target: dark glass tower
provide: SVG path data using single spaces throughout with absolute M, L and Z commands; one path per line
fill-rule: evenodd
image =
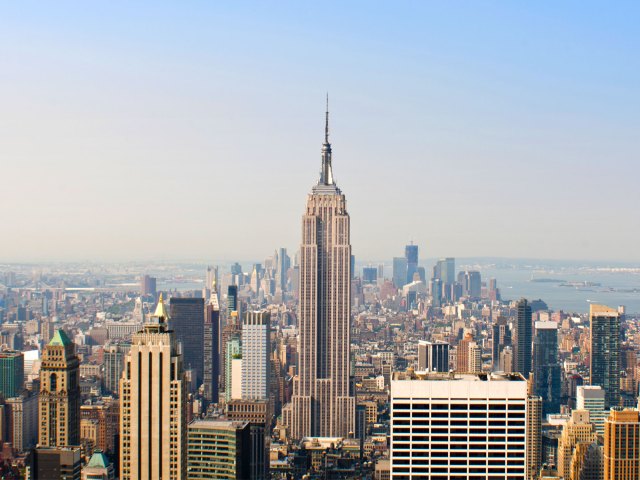
M 533 379 L 534 395 L 542 398 L 543 402 L 543 415 L 560 412 L 561 380 L 561 373 L 558 355 L 558 349 L 557 322 L 546 321 L 544 322 L 536 322 L 536 333 L 533 346 L 533 367 L 534 377 Z
M 513 362 L 513 371 L 521 373 L 527 380 L 531 371 L 532 361 L 532 314 L 531 307 L 526 299 L 524 298 L 517 302 L 517 317 L 515 325 L 515 329 L 513 343 L 513 351 L 514 355 Z
M 220 350 L 219 346 L 220 332 L 220 313 L 217 286 L 214 279 L 211 288 L 211 295 L 208 303 L 205 307 L 204 328 L 203 376 L 204 396 L 206 400 L 213 403 L 217 403 L 219 399 Z
M 618 407 L 620 403 L 620 364 L 619 360 L 620 340 L 620 315 L 618 311 L 602 305 L 590 304 L 591 333 L 591 384 L 601 386 L 605 393 L 605 408 Z
M 418 246 L 411 244 L 405 246 L 405 256 L 407 264 L 407 268 L 406 283 L 411 283 L 416 272 L 418 268 Z
M 194 371 L 196 378 L 196 387 L 201 385 L 203 379 L 204 363 L 204 298 L 178 298 L 174 297 L 170 299 L 170 312 L 169 329 L 175 331 L 175 337 L 182 346 L 183 366 L 184 370 L 191 369 Z

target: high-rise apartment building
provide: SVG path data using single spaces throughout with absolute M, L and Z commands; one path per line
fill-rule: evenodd
M 168 327 L 169 316 L 160 294 L 157 307 L 149 322 L 144 325 L 142 330 L 133 335 L 131 349 L 126 359 L 124 372 L 120 386 L 120 479 L 125 480 L 182 480 L 187 478 L 186 467 L 186 392 L 182 361 L 174 334 Z
M 24 387 L 24 356 L 22 352 L 10 350 L 0 350 L 0 394 L 5 398 L 17 397 L 22 391 Z
M 590 304 L 591 337 L 590 364 L 591 370 L 591 384 L 601 386 L 605 393 L 605 408 L 620 406 L 620 364 L 619 360 L 620 346 L 620 315 L 617 310 L 601 305 Z
M 169 329 L 173 330 L 175 338 L 181 346 L 182 363 L 185 370 L 190 369 L 195 379 L 195 388 L 199 387 L 202 383 L 204 366 L 204 319 L 205 311 L 203 298 L 184 298 L 172 297 L 170 300 L 170 310 Z
M 422 371 L 441 372 L 449 372 L 449 344 L 444 342 L 433 342 L 420 341 L 418 345 L 418 370 Z
M 299 350 L 298 374 L 294 381 L 294 392 L 291 405 L 283 410 L 284 417 L 293 437 L 298 439 L 307 436 L 334 436 L 345 437 L 355 430 L 355 398 L 350 387 L 350 350 L 351 268 L 350 219 L 346 206 L 346 198 L 334 182 L 331 161 L 332 152 L 328 136 L 328 111 L 325 138 L 322 150 L 322 168 L 319 181 L 308 197 L 306 210 L 302 222 L 302 242 L 300 251 Z
M 604 457 L 604 480 L 640 480 L 640 417 L 637 409 L 625 409 L 613 408 L 605 422 Z
M 219 399 L 220 356 L 220 308 L 216 281 L 214 279 L 211 285 L 210 298 L 205 308 L 203 345 L 204 349 L 203 356 L 203 376 L 204 398 L 209 402 L 217 403 Z
M 243 321 L 241 339 L 242 337 L 242 384 L 241 388 L 243 400 L 263 400 L 269 398 L 269 381 L 271 348 L 270 337 L 271 333 L 270 326 L 270 315 L 267 310 L 247 312 Z
M 533 394 L 543 398 L 543 415 L 560 412 L 561 380 L 561 369 L 558 354 L 558 337 L 557 333 L 558 327 L 557 323 L 552 321 L 539 321 L 535 323 L 535 336 L 533 348 L 533 370 L 534 374 L 533 379 Z
M 62 447 L 80 445 L 80 408 L 79 359 L 75 353 L 75 346 L 63 330 L 56 330 L 51 340 L 44 350 L 40 370 L 39 419 L 39 437 L 38 444 L 42 447 Z
M 604 435 L 604 427 L 605 421 L 608 415 L 608 411 L 605 408 L 605 393 L 601 386 L 577 386 L 576 391 L 576 408 L 589 411 L 590 417 L 590 421 L 594 424 L 596 431 L 600 436 Z
M 478 375 L 421 374 L 407 375 L 397 373 L 391 383 L 391 478 L 397 480 L 424 478 L 432 479 L 479 478 L 524 479 L 526 474 L 526 447 L 527 383 L 521 375 L 482 374 Z
M 532 363 L 532 314 L 531 307 L 526 299 L 523 298 L 517 302 L 517 315 L 512 343 L 513 343 L 513 371 L 521 373 L 527 380 L 531 371 Z
M 251 479 L 248 459 L 250 450 L 250 426 L 248 422 L 238 422 L 223 420 L 196 420 L 188 425 L 188 480 L 202 480 L 219 479 L 242 480 Z

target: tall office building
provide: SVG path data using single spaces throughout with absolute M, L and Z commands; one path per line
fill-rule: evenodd
M 402 288 L 407 282 L 407 274 L 408 268 L 407 261 L 406 257 L 393 257 L 393 283 L 396 288 Z
M 619 360 L 620 342 L 620 315 L 617 310 L 601 305 L 590 304 L 591 337 L 590 364 L 591 370 L 591 384 L 601 386 L 605 392 L 605 408 L 620 406 L 620 364 Z
M 589 410 L 590 416 L 590 421 L 594 424 L 596 431 L 600 436 L 604 435 L 604 426 L 608 413 L 605 407 L 605 393 L 601 386 L 577 386 L 576 391 L 576 405 L 577 409 Z
M 439 479 L 466 478 L 482 478 L 525 479 L 527 393 L 527 383 L 521 375 L 482 374 L 478 375 L 420 374 L 409 375 L 396 373 L 391 383 L 391 457 L 391 478 L 397 480 L 421 478 Z
M 238 422 L 223 420 L 205 420 L 196 420 L 188 425 L 188 480 L 232 479 L 243 480 L 251 478 L 248 459 L 250 448 L 250 426 L 248 422 Z
M 44 350 L 40 370 L 39 419 L 39 437 L 38 444 L 42 447 L 62 447 L 80 445 L 80 406 L 79 359 L 75 353 L 75 346 L 63 330 L 56 330 L 51 340 Z
M 269 398 L 269 384 L 271 348 L 270 337 L 270 315 L 267 310 L 247 312 L 243 321 L 241 337 L 242 341 L 242 380 L 241 391 L 243 400 L 263 400 Z
M 462 294 L 471 298 L 475 299 L 479 299 L 481 296 L 481 276 L 480 272 L 476 271 L 465 271 L 459 273 L 458 278 L 458 283 L 460 283 L 462 287 Z
M 532 363 L 532 316 L 531 307 L 526 299 L 523 298 L 517 302 L 517 316 L 515 324 L 513 339 L 513 371 L 521 373 L 527 380 L 531 371 Z
M 227 291 L 227 312 L 228 316 L 231 312 L 235 311 L 239 312 L 238 295 L 238 289 L 237 285 L 229 285 Z
M 422 371 L 441 372 L 449 372 L 449 344 L 442 342 L 433 342 L 420 341 L 418 345 L 418 370 Z
M 5 398 L 17 397 L 22 391 L 24 387 L 24 356 L 22 352 L 10 350 L 0 350 L 0 394 Z
M 533 348 L 533 370 L 534 374 L 533 379 L 533 394 L 543 398 L 543 415 L 560 412 L 561 380 L 561 367 L 559 363 L 558 352 L 558 337 L 557 332 L 558 326 L 556 322 L 550 321 L 539 321 L 535 323 L 535 336 Z
M 203 298 L 184 298 L 172 297 L 170 300 L 170 316 L 168 324 L 170 330 L 173 330 L 175 338 L 181 344 L 182 364 L 185 370 L 190 369 L 195 377 L 195 387 L 197 388 L 202 384 L 204 365 L 204 319 L 205 311 Z
M 120 479 L 125 480 L 186 480 L 186 390 L 181 358 L 174 333 L 167 326 L 169 316 L 160 294 L 157 307 L 149 322 L 144 325 L 142 330 L 133 335 L 131 349 L 126 359 L 124 372 L 120 385 Z
M 418 261 L 419 253 L 418 246 L 411 244 L 405 246 L 405 256 L 407 263 L 406 283 L 413 283 L 414 275 L 418 270 Z
M 605 423 L 604 456 L 604 480 L 640 480 L 640 417 L 637 409 L 617 409 L 612 409 Z
M 322 168 L 319 181 L 308 197 L 306 210 L 302 222 L 302 243 L 300 253 L 299 350 L 299 372 L 294 382 L 294 392 L 291 405 L 283 413 L 293 437 L 299 439 L 305 436 L 346 436 L 355 431 L 355 398 L 350 388 L 350 340 L 351 270 L 350 220 L 346 207 L 346 199 L 334 182 L 331 161 L 331 147 L 328 136 L 328 115 L 327 111 L 325 139 L 322 149 Z
M 203 356 L 203 376 L 204 398 L 209 402 L 217 403 L 219 399 L 220 356 L 220 311 L 216 280 L 212 281 L 209 301 L 205 307 L 203 345 L 204 349 Z

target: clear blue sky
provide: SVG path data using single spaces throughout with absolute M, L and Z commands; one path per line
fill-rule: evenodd
M 262 258 L 279 246 L 297 249 L 306 195 L 318 177 L 324 117 L 324 94 L 329 91 L 335 176 L 347 199 L 352 219 L 352 245 L 359 259 L 383 259 L 402 254 L 404 244 L 412 239 L 421 246 L 421 256 L 484 256 L 640 260 L 640 153 L 640 2 L 315 2 L 20 2 L 4 2 L 0 7 L 0 260 L 221 259 Z

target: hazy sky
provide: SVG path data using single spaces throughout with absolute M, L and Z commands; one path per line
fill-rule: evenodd
M 421 256 L 517 256 L 553 258 L 640 260 L 640 2 L 499 2 L 495 1 L 425 2 L 175 2 L 19 2 L 0 5 L 0 261 L 64 260 L 231 259 L 263 258 L 279 246 L 297 249 L 306 197 L 318 176 L 324 119 L 324 95 L 329 91 L 334 173 L 346 197 L 352 220 L 352 245 L 358 259 L 386 259 L 403 253 L 403 246 L 412 238 L 421 248 Z

